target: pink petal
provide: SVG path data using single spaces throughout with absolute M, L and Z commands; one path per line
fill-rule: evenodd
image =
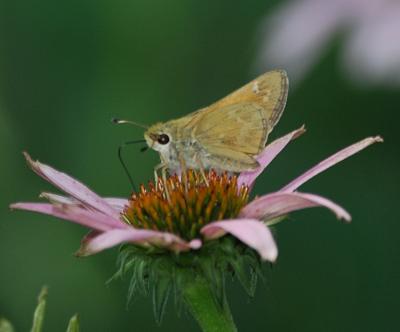
M 263 152 L 256 158 L 260 165 L 257 169 L 253 171 L 243 172 L 239 175 L 238 182 L 238 186 L 245 185 L 251 187 L 256 179 L 272 161 L 285 147 L 290 141 L 298 137 L 305 132 L 304 124 L 303 126 L 296 130 L 274 141 L 266 147 Z
M 120 213 L 124 210 L 124 209 L 129 203 L 130 202 L 126 199 L 120 198 L 116 198 L 112 197 L 114 198 L 104 198 L 105 201 Z
M 268 260 L 273 262 L 277 259 L 278 250 L 272 235 L 268 227 L 258 220 L 252 219 L 239 219 L 235 220 L 227 220 L 214 222 L 207 225 L 200 230 L 206 239 L 213 239 L 218 238 L 228 233 L 229 233 L 250 247 L 257 251 L 264 260 Z
M 82 208 L 82 204 L 79 201 L 74 198 L 60 195 L 52 193 L 46 192 L 42 192 L 39 197 L 42 198 L 47 199 L 48 201 L 54 205 L 68 205 L 81 206 Z
M 78 206 L 76 205 L 83 207 L 82 203 L 77 200 L 74 198 L 46 192 L 44 192 L 40 194 L 41 199 L 42 197 L 46 199 L 50 202 L 55 205 L 59 204 L 60 205 L 71 205 Z M 107 198 L 102 198 L 120 214 L 128 204 L 130 202 L 126 199 L 118 198 L 109 198 L 105 197 Z
M 161 247 L 165 247 L 175 251 L 187 251 L 191 249 L 198 249 L 202 242 L 198 240 L 194 240 L 189 243 L 172 234 L 150 230 L 129 228 L 124 230 L 116 229 L 107 231 L 99 235 L 93 237 L 90 233 L 89 236 L 85 237 L 81 247 L 77 253 L 80 256 L 87 256 L 120 244 L 123 243 L 132 243 L 142 245 L 155 245 Z
M 85 205 L 117 219 L 119 218 L 119 213 L 113 208 L 103 199 L 81 183 L 64 173 L 60 172 L 49 166 L 41 163 L 37 161 L 33 161 L 29 155 L 24 151 L 24 155 L 31 169 L 44 179 L 81 202 Z
M 245 218 L 252 218 L 262 220 L 270 220 L 286 214 L 290 212 L 312 207 L 325 207 L 329 209 L 334 213 L 335 213 L 338 219 L 343 219 L 348 222 L 351 221 L 351 217 L 349 213 L 341 207 L 328 199 L 316 195 L 296 192 L 295 193 L 287 192 L 278 192 L 262 196 L 256 199 L 243 208 L 240 214 L 240 217 Z
M 102 234 L 102 232 L 91 230 L 81 239 L 81 247 L 85 246 L 87 242 L 88 242 L 94 238 Z
M 17 203 L 11 205 L 10 208 L 13 209 L 25 210 L 54 216 L 63 219 L 100 231 L 105 231 L 117 228 L 121 229 L 130 227 L 121 221 L 105 215 L 96 211 L 91 211 L 78 206 L 59 205 L 55 205 L 44 203 Z
M 370 145 L 377 142 L 383 142 L 383 139 L 379 136 L 374 137 L 369 137 L 346 148 L 340 151 L 328 158 L 324 160 L 300 176 L 291 182 L 279 191 L 289 192 L 293 192 L 299 187 L 310 179 L 334 165 L 364 149 Z

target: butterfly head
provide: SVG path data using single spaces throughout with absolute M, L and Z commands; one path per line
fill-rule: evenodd
M 166 125 L 162 123 L 159 123 L 152 126 L 144 133 L 144 137 L 149 147 L 153 149 L 162 153 L 170 148 L 170 145 L 172 140 L 172 136 Z

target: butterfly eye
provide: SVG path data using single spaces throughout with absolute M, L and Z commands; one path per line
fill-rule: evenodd
M 165 145 L 169 143 L 170 139 L 168 135 L 164 134 L 160 134 L 162 135 L 159 135 L 157 140 L 159 144 Z

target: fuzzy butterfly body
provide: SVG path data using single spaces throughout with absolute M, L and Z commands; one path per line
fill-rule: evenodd
M 288 79 L 286 73 L 281 70 L 276 70 L 265 73 L 224 98 L 207 107 L 190 114 L 179 119 L 153 125 L 146 131 L 144 136 L 149 147 L 159 152 L 161 160 L 160 166 L 168 169 L 173 172 L 178 171 L 184 167 L 194 169 L 214 169 L 218 171 L 240 172 L 252 170 L 258 167 L 256 157 L 264 148 L 269 134 L 280 119 L 286 103 L 288 88 Z

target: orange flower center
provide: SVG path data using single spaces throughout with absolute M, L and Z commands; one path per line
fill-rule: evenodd
M 138 193 L 133 193 L 127 205 L 122 214 L 124 221 L 136 228 L 147 229 L 170 232 L 188 240 L 198 237 L 201 227 L 213 221 L 235 218 L 249 199 L 249 188 L 245 186 L 238 187 L 237 175 L 230 176 L 226 173 L 219 175 L 214 171 L 205 172 L 204 177 L 199 171 L 188 170 L 185 176 L 181 178 L 176 175 L 168 177 L 165 184 L 160 178 L 156 184 L 150 180 L 147 188 L 142 184 Z

